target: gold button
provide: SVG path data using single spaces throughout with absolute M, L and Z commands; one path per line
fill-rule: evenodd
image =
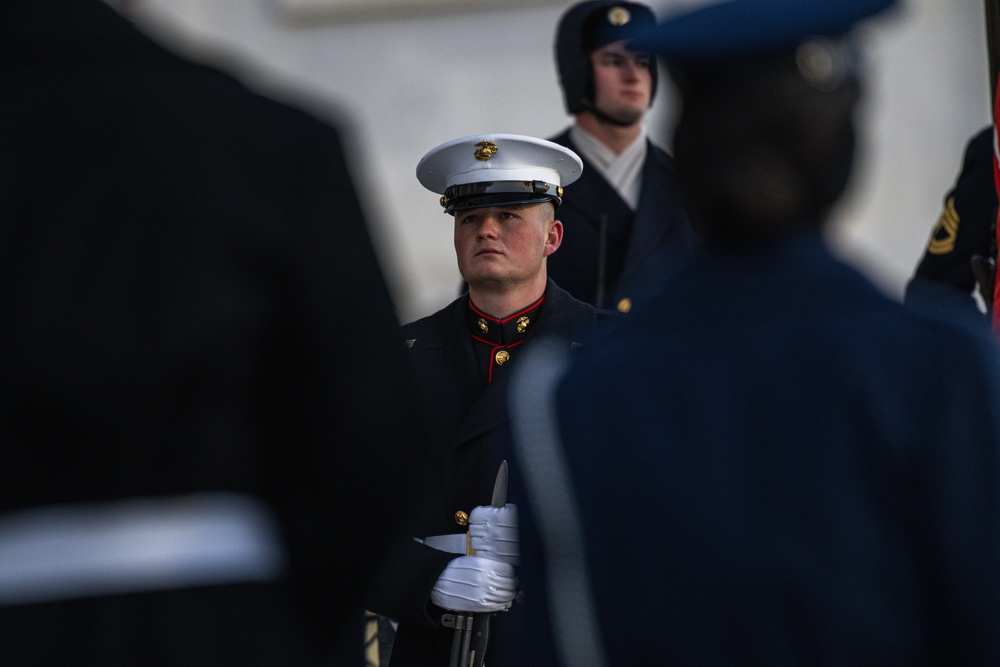
M 467 526 L 469 518 L 467 512 L 460 510 L 455 513 L 455 520 L 458 525 L 463 526 Z
M 516 322 L 516 329 L 518 333 L 524 333 L 527 329 L 530 323 L 529 317 L 525 316 L 520 316 Z
M 510 358 L 510 354 L 505 350 L 499 350 L 495 356 L 495 360 L 498 365 L 502 365 L 506 363 Z
M 485 334 L 489 332 L 487 321 L 483 318 L 479 318 L 477 323 L 482 332 Z
M 627 313 L 631 310 L 632 304 L 631 299 L 626 297 L 620 300 L 617 305 L 617 310 L 622 313 Z

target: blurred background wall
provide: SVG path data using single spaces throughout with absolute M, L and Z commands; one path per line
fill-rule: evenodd
M 403 322 L 431 313 L 456 298 L 460 282 L 451 241 L 451 218 L 442 213 L 435 195 L 421 188 L 413 173 L 421 155 L 437 144 L 456 137 L 487 132 L 510 132 L 549 138 L 571 121 L 563 109 L 552 53 L 555 25 L 570 0 L 107 0 L 160 41 L 186 55 L 228 70 L 253 88 L 306 109 L 343 127 L 351 148 L 355 175 Z M 864 37 L 870 47 L 871 76 L 862 127 L 860 158 L 849 195 L 837 213 L 830 236 L 836 250 L 893 297 L 900 298 L 940 212 L 943 197 L 957 173 L 966 139 L 989 122 L 989 85 L 983 4 L 977 0 L 903 0 L 901 10 L 868 25 Z M 662 80 L 647 127 L 654 138 L 667 147 L 676 102 L 668 83 Z M 701 0 L 662 0 L 649 3 L 660 17 Z

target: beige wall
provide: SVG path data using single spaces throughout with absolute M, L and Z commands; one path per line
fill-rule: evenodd
M 127 0 L 126 8 L 136 22 L 176 48 L 229 69 L 256 88 L 307 107 L 319 116 L 345 123 L 355 154 L 355 169 L 404 322 L 434 311 L 456 297 L 459 281 L 451 243 L 451 218 L 441 213 L 436 196 L 422 189 L 413 175 L 416 163 L 429 148 L 454 137 L 483 132 L 508 132 L 547 137 L 561 130 L 569 121 L 563 110 L 552 57 L 553 30 L 560 14 L 571 3 L 558 0 L 436 0 L 428 5 L 415 0 L 379 0 L 366 12 L 362 1 L 332 0 L 351 9 L 347 14 L 293 11 L 303 0 Z M 942 196 L 955 177 L 966 138 L 989 121 L 988 81 L 982 4 L 976 0 L 910 0 L 897 15 L 870 26 L 872 79 L 866 108 L 870 113 L 862 129 L 864 148 L 849 198 L 841 209 L 831 235 L 838 250 L 892 295 L 899 298 L 939 212 Z M 661 139 L 673 106 L 670 88 L 662 86 L 648 129 Z M 661 16 L 682 1 L 651 3 Z

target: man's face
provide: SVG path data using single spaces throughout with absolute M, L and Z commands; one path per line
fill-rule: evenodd
M 512 288 L 528 283 L 537 278 L 544 269 L 544 259 L 559 247 L 562 236 L 562 223 L 554 219 L 554 207 L 549 201 L 536 204 L 524 204 L 481 208 L 455 212 L 454 242 L 460 273 L 469 286 L 492 290 Z
M 631 52 L 625 49 L 625 41 L 618 41 L 606 45 L 590 53 L 594 74 L 595 107 L 604 114 L 622 123 L 631 124 L 641 121 L 650 104 L 652 88 L 652 77 L 650 67 L 650 59 L 648 54 Z

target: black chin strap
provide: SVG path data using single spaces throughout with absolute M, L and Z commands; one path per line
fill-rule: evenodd
M 582 103 L 586 110 L 597 118 L 600 122 L 620 127 L 628 127 L 634 125 L 636 122 L 626 122 L 613 118 L 600 110 L 588 100 L 581 100 Z

